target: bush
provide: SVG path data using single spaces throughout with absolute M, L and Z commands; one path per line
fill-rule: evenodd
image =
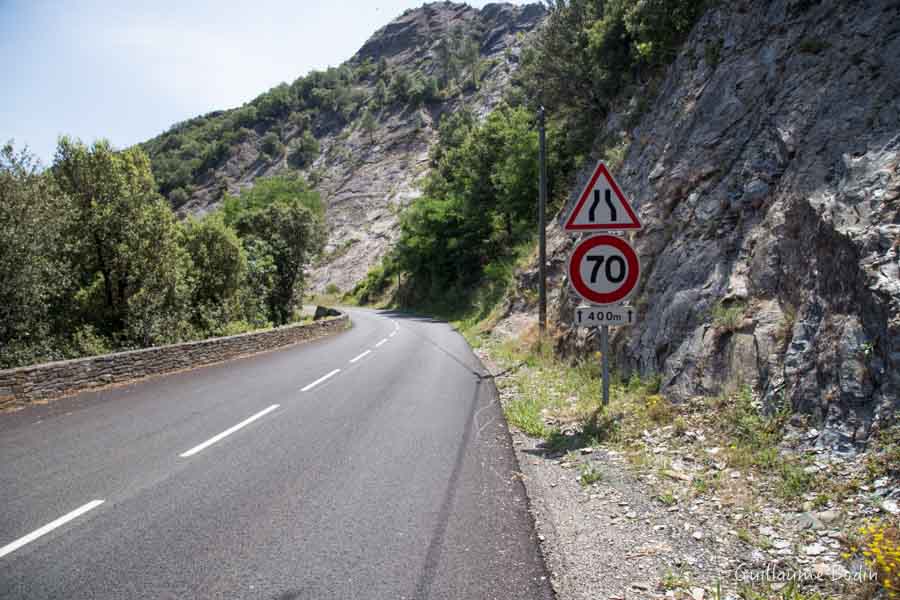
M 276 158 L 282 155 L 284 151 L 284 146 L 281 142 L 277 134 L 273 132 L 269 132 L 261 139 L 260 148 L 262 153 L 271 158 Z

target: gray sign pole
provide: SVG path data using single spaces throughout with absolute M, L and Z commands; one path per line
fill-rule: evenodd
M 540 176 L 539 205 L 539 324 L 540 339 L 542 343 L 546 328 L 546 314 L 547 310 L 546 299 L 546 217 L 545 217 L 547 197 L 546 149 L 545 128 L 545 112 L 542 105 L 539 109 L 539 172 Z
M 608 355 L 609 347 L 609 328 L 606 324 L 601 327 L 601 342 L 602 364 L 602 400 L 603 406 L 607 406 L 609 403 L 609 359 Z

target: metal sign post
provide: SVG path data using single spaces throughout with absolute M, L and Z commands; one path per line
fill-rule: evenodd
M 602 406 L 607 407 L 610 399 L 609 326 L 630 326 L 636 321 L 636 310 L 621 304 L 634 290 L 640 277 L 640 263 L 637 254 L 627 241 L 608 232 L 612 230 L 640 230 L 642 226 L 640 219 L 605 165 L 600 161 L 571 211 L 563 228 L 571 234 L 587 232 L 604 232 L 579 241 L 570 256 L 567 271 L 570 284 L 576 293 L 591 305 L 576 307 L 573 324 L 577 327 L 600 327 L 602 390 Z
M 609 403 L 609 360 L 608 356 L 609 344 L 609 326 L 604 324 L 601 328 L 602 379 L 602 403 L 605 408 Z
M 546 216 L 545 218 L 547 194 L 546 149 L 545 126 L 545 111 L 543 105 L 539 109 L 539 172 L 540 176 L 539 205 L 539 326 L 540 338 L 542 343 L 546 328 L 546 315 L 547 311 L 546 302 Z

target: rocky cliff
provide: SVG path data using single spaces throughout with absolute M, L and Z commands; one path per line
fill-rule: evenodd
M 615 359 L 624 373 L 660 374 L 664 393 L 673 399 L 719 394 L 744 384 L 752 386 L 769 411 L 788 407 L 810 416 L 820 431 L 819 444 L 842 449 L 864 440 L 897 409 L 900 399 L 900 2 L 886 0 L 861 3 L 832 0 L 775 0 L 722 3 L 703 16 L 667 73 L 654 102 L 632 128 L 623 113 L 611 114 L 600 138 L 620 134 L 629 145 L 623 162 L 613 168 L 619 182 L 638 207 L 646 228 L 632 238 L 642 260 L 643 276 L 632 302 L 640 311 L 638 326 L 614 330 Z M 561 232 L 558 221 L 550 227 L 551 311 L 562 332 L 561 347 L 576 352 L 596 349 L 596 340 L 567 327 L 577 301 L 565 281 L 564 264 L 575 240 Z M 505 325 L 530 320 L 532 292 L 510 298 Z M 534 267 L 520 275 L 520 288 L 536 287 Z
M 287 106 L 295 95 L 306 94 L 314 99 L 270 111 L 271 99 L 262 97 L 249 105 L 256 115 L 271 111 L 271 119 L 236 116 L 210 134 L 214 144 L 227 137 L 228 145 L 209 169 L 197 168 L 186 186 L 187 196 L 182 202 L 169 194 L 181 214 L 200 214 L 216 208 L 226 192 L 236 194 L 261 177 L 299 170 L 315 184 L 325 203 L 329 237 L 323 258 L 311 272 L 309 286 L 314 292 L 335 286 L 342 291 L 350 290 L 384 254 L 398 235 L 398 213 L 418 196 L 418 183 L 428 169 L 428 156 L 442 114 L 466 106 L 483 115 L 497 103 L 517 64 L 521 46 L 546 13 L 540 5 L 489 4 L 479 11 L 465 4 L 439 2 L 408 11 L 375 33 L 356 54 L 330 78 L 313 74 L 283 88 Z M 421 101 L 405 97 L 377 98 L 393 93 L 400 76 L 414 82 L 440 81 L 442 87 Z M 315 159 L 300 165 L 291 160 L 290 148 L 310 132 L 318 140 L 319 152 Z M 155 164 L 160 164 L 173 132 L 147 143 Z M 201 119 L 200 127 L 210 127 L 207 121 L 232 118 L 226 113 L 217 113 Z M 374 129 L 362 125 L 367 112 L 374 116 Z M 276 150 L 265 151 L 267 136 L 275 140 Z M 176 133 L 195 122 L 173 128 Z M 237 134 L 231 131 L 247 121 Z M 277 87 L 268 96 L 281 94 Z M 307 92 L 316 85 L 320 91 Z

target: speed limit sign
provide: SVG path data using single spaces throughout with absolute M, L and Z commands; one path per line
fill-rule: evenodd
M 593 304 L 600 305 L 614 304 L 624 300 L 634 289 L 640 277 L 640 267 L 637 254 L 627 241 L 617 236 L 603 234 L 586 238 L 578 244 L 570 257 L 568 267 L 569 280 L 575 291 L 585 300 Z

